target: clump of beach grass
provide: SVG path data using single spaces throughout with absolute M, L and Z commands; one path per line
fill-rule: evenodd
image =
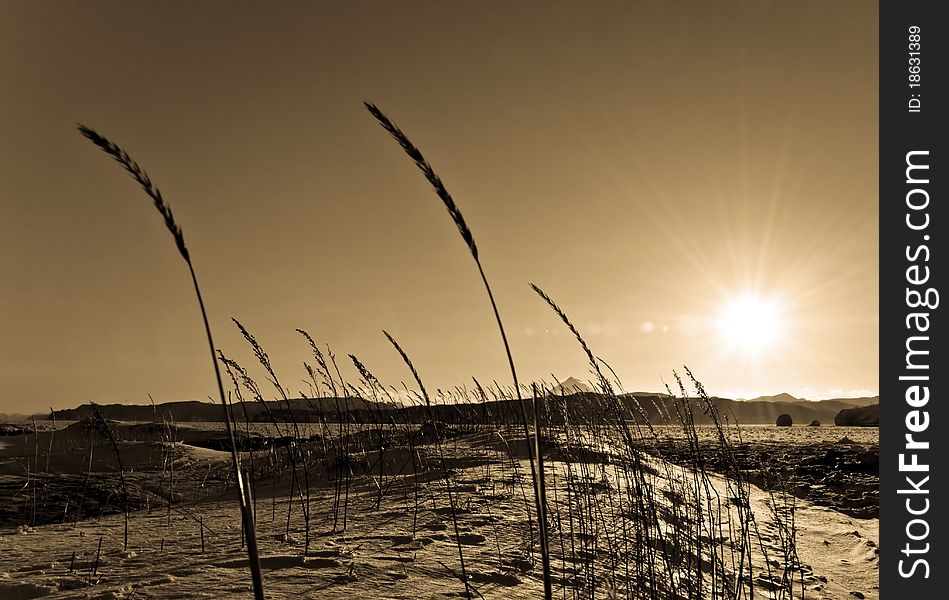
M 316 367 L 304 362 L 312 399 L 301 392 L 311 412 L 296 415 L 290 389 L 280 382 L 266 352 L 240 321 L 234 320 L 278 394 L 275 406 L 286 405 L 272 411 L 259 386 L 242 366 L 215 349 L 205 307 L 183 233 L 157 187 L 126 152 L 93 130 L 81 125 L 79 131 L 125 168 L 153 201 L 189 270 L 203 318 L 230 443 L 232 468 L 237 477 L 243 529 L 256 597 L 263 598 L 252 491 L 259 477 L 251 444 L 249 478 L 241 468 L 230 400 L 225 395 L 218 362 L 224 365 L 244 412 L 245 432 L 250 440 L 250 418 L 241 387 L 262 405 L 284 447 L 270 444 L 270 476 L 274 478 L 273 518 L 276 522 L 276 479 L 289 468 L 291 476 L 284 541 L 290 544 L 292 508 L 298 494 L 306 533 L 304 559 L 310 547 L 311 486 L 321 474 L 334 479 L 332 530 L 346 531 L 349 505 L 362 501 L 361 488 L 375 512 L 394 501 L 386 492 L 401 488 L 408 513 L 408 481 L 396 467 L 387 475 L 385 457 L 400 457 L 411 464 L 415 499 L 411 539 L 415 541 L 423 491 L 421 445 L 433 444 L 438 461 L 436 477 L 444 480 L 461 573 L 441 564 L 463 583 L 466 598 L 481 595 L 474 585 L 485 580 L 476 550 L 465 554 L 461 534 L 468 531 L 461 515 L 477 500 L 492 501 L 478 489 L 480 484 L 500 485 L 509 499 L 520 489 L 528 519 L 517 522 L 520 534 L 516 549 L 504 548 L 494 519 L 497 568 L 529 572 L 534 560 L 523 568 L 523 542 L 532 558 L 536 530 L 543 567 L 541 578 L 545 598 L 552 598 L 555 584 L 565 598 L 751 598 L 759 586 L 773 598 L 790 598 L 796 554 L 792 505 L 787 523 L 773 493 L 771 501 L 778 530 L 777 546 L 765 547 L 751 508 L 750 481 L 740 468 L 727 423 L 690 369 L 683 378 L 674 372 L 680 395 L 668 388 L 673 414 L 663 415 L 682 429 L 687 447 L 683 468 L 662 457 L 663 439 L 634 395 L 625 393 L 616 372 L 593 351 L 561 307 L 537 285 L 530 286 L 574 335 L 586 358 L 595 392 L 570 395 L 563 386 L 542 381 L 521 385 L 501 318 L 472 232 L 439 176 L 414 144 L 377 106 L 366 102 L 366 108 L 422 172 L 449 213 L 477 267 L 495 317 L 512 376 L 513 386 L 475 384 L 473 391 L 463 385 L 430 393 L 408 354 L 390 333 L 382 332 L 410 371 L 418 390 L 403 386 L 411 405 L 395 402 L 401 392 L 380 382 L 354 354 L 348 354 L 361 379 L 347 384 L 328 345 L 325 354 L 306 331 L 298 329 L 313 353 Z M 725 458 L 721 484 L 714 485 L 700 443 L 693 412 L 695 405 L 711 415 L 718 448 Z M 486 467 L 480 480 L 465 479 L 454 469 L 476 469 L 482 459 Z M 305 426 L 318 412 L 319 436 L 304 435 Z M 530 466 L 530 483 L 525 483 L 519 469 L 525 454 Z M 125 500 L 126 548 L 128 544 L 129 491 L 123 480 Z M 118 460 L 120 478 L 124 471 L 114 433 L 107 432 Z M 492 475 L 489 448 L 495 449 L 500 482 Z M 324 389 L 331 395 L 336 413 L 324 411 Z M 204 516 L 195 516 L 204 553 Z M 172 469 L 170 488 L 174 486 L 174 458 L 162 456 Z M 778 551 L 783 562 L 769 560 L 769 549 Z M 551 559 L 559 557 L 559 574 L 552 574 Z M 390 451 L 398 444 L 408 445 L 409 453 Z M 336 580 L 354 582 L 352 562 L 348 575 Z M 435 486 L 427 486 L 435 512 Z M 34 470 L 38 470 L 39 450 L 34 450 Z M 352 485 L 361 467 L 366 477 Z M 534 504 L 528 500 L 527 485 L 533 488 Z M 86 481 L 92 468 L 91 444 Z M 507 504 L 506 510 L 526 512 Z

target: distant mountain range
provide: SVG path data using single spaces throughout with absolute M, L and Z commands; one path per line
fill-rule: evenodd
M 825 425 L 833 424 L 838 415 L 843 415 L 840 424 L 876 425 L 879 418 L 879 396 L 810 401 L 783 393 L 749 400 L 736 400 L 715 397 L 711 399 L 718 412 L 732 422 L 743 424 L 774 424 L 780 414 L 789 414 L 794 424 L 806 425 L 816 420 Z M 387 419 L 396 406 L 362 399 L 323 398 L 319 399 L 290 399 L 289 404 L 283 401 L 253 402 L 232 405 L 237 421 L 266 422 L 273 420 L 288 422 L 292 418 L 301 422 L 314 422 L 325 418 L 332 421 L 338 413 L 353 413 L 357 420 Z M 206 402 L 182 401 L 148 405 L 134 405 L 120 404 L 98 405 L 107 418 L 126 421 L 214 422 L 223 420 L 220 404 Z M 667 394 L 635 392 L 620 397 L 629 414 L 644 416 L 654 424 L 675 423 L 676 405 Z M 502 400 L 488 402 L 463 409 L 449 405 L 434 406 L 435 418 L 453 422 L 472 410 L 500 416 L 521 414 L 516 401 Z M 592 401 L 596 396 L 589 385 L 575 378 L 568 378 L 555 389 L 556 395 L 565 397 L 571 410 L 581 412 L 593 406 Z M 91 414 L 91 406 L 87 404 L 75 408 L 53 411 L 56 420 L 79 420 Z M 689 399 L 696 422 L 700 424 L 712 423 L 705 404 L 698 399 Z M 413 419 L 427 419 L 427 409 L 416 407 L 407 409 Z M 30 417 L 21 415 L 0 415 L 0 422 L 22 422 Z M 35 415 L 36 420 L 49 419 L 49 413 Z
M 823 425 L 847 424 L 874 425 L 879 423 L 879 396 L 852 398 L 840 398 L 812 401 L 796 397 L 786 392 L 747 400 L 712 397 L 711 401 L 722 416 L 742 424 L 774 424 L 779 415 L 789 414 L 794 424 L 805 425 L 817 420 Z M 237 421 L 268 422 L 272 420 L 309 422 L 334 419 L 338 413 L 349 413 L 359 420 L 389 419 L 383 414 L 395 410 L 396 405 L 355 398 L 332 398 L 304 399 L 277 401 L 235 403 L 232 410 Z M 222 407 L 214 402 L 181 401 L 149 405 L 115 404 L 97 406 L 107 418 L 126 421 L 216 422 L 223 420 Z M 675 423 L 676 405 L 666 393 L 634 392 L 620 397 L 629 414 L 644 416 L 654 424 Z M 552 389 L 556 396 L 565 398 L 571 410 L 582 412 L 588 407 L 593 410 L 592 400 L 597 397 L 590 384 L 570 376 Z M 516 401 L 501 400 L 485 403 L 477 410 L 500 417 L 509 414 L 521 415 L 520 406 L 514 406 Z M 53 411 L 56 420 L 80 420 L 91 414 L 91 405 L 85 404 L 75 408 Z M 433 407 L 436 418 L 452 422 L 472 410 L 443 405 Z M 704 403 L 697 399 L 689 399 L 694 417 L 699 424 L 711 422 Z M 21 423 L 30 419 L 30 415 L 0 414 L 0 423 Z M 413 419 L 428 419 L 427 409 L 416 407 L 407 409 Z M 49 420 L 50 413 L 33 415 L 36 420 Z
M 292 399 L 286 401 L 249 402 L 232 404 L 232 410 L 236 421 L 263 422 L 290 422 L 291 418 L 301 422 L 315 422 L 320 420 L 321 416 L 334 415 L 338 412 L 360 411 L 371 412 L 392 409 L 389 405 L 356 398 L 321 398 L 317 399 Z M 214 422 L 223 421 L 222 406 L 216 403 L 191 401 L 182 401 L 148 405 L 130 405 L 120 404 L 96 405 L 106 418 L 127 421 L 158 421 L 165 420 L 179 422 Z M 57 420 L 80 420 L 89 416 L 93 412 L 90 403 L 71 409 L 58 410 L 53 413 Z M 49 412 L 41 417 L 49 418 Z
M 749 400 L 736 400 L 714 397 L 710 399 L 720 413 L 741 424 L 774 424 L 778 416 L 784 414 L 790 415 L 794 424 L 808 424 L 815 420 L 824 425 L 833 424 L 838 414 L 842 411 L 859 407 L 879 404 L 879 396 L 858 398 L 842 398 L 812 401 L 797 398 L 785 393 L 772 396 L 765 396 Z M 669 420 L 664 415 L 673 405 L 668 395 L 662 394 L 635 393 L 630 395 L 637 398 L 651 422 L 658 424 Z M 704 414 L 704 404 L 696 399 L 690 399 L 697 423 L 709 423 L 711 418 Z
M 820 401 L 812 401 L 805 398 L 798 398 L 786 392 L 770 396 L 761 396 L 748 400 L 739 398 L 737 401 L 750 402 L 797 402 L 801 401 L 808 402 L 822 402 Z M 853 406 L 864 406 L 879 403 L 879 396 L 867 397 L 839 398 L 828 400 L 821 401 L 838 401 Z

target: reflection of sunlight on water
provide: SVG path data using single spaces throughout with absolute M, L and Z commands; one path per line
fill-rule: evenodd
M 859 444 L 874 445 L 879 443 L 879 427 L 826 426 L 814 427 L 805 426 L 779 427 L 772 425 L 742 425 L 737 428 L 733 426 L 726 428 L 730 443 L 737 443 L 739 434 L 742 442 L 757 443 L 767 442 L 789 444 L 835 443 L 848 440 Z M 710 440 L 717 439 L 716 427 L 709 425 L 696 426 L 696 429 L 700 440 Z M 680 426 L 655 426 L 660 435 L 666 434 L 673 438 L 684 437 Z

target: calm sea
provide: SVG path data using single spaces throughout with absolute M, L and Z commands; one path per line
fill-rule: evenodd
M 727 428 L 729 442 L 736 443 L 740 440 L 748 443 L 811 444 L 842 443 L 853 442 L 864 445 L 879 445 L 879 427 L 840 427 L 831 425 L 816 427 L 797 425 L 790 427 L 779 427 L 763 424 L 755 424 Z M 249 427 L 251 432 L 267 436 L 292 435 L 293 425 L 281 423 L 276 433 L 273 423 L 251 423 Z M 225 430 L 223 422 L 180 422 L 172 425 L 180 430 L 191 429 L 206 431 L 219 431 L 223 434 Z M 676 439 L 685 438 L 681 426 L 661 425 L 653 427 L 657 436 L 662 439 L 672 438 Z M 712 425 L 701 425 L 696 428 L 700 439 L 712 441 L 717 440 L 718 432 Z M 321 433 L 321 425 L 316 423 L 299 423 L 299 429 L 302 436 L 307 437 Z M 52 421 L 36 421 L 39 430 L 48 430 L 52 428 Z M 75 421 L 56 421 L 55 428 L 60 429 L 75 423 Z M 338 430 L 336 424 L 330 423 L 330 433 L 335 436 Z M 238 429 L 243 432 L 246 426 L 240 422 Z M 357 426 L 351 425 L 350 431 Z

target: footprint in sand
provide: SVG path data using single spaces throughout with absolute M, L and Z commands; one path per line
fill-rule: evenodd
M 5 584 L 0 584 L 0 597 L 7 598 L 30 599 L 44 597 L 53 593 L 58 590 L 53 587 L 41 586 L 30 583 L 14 584 Z
M 477 534 L 470 534 L 462 534 L 457 537 L 458 543 L 465 545 L 477 545 L 485 543 L 486 539 L 485 535 Z
M 405 543 L 397 544 L 393 547 L 398 551 L 406 550 L 420 550 L 435 541 L 432 537 L 420 537 L 419 538 L 413 539 Z
M 408 579 L 408 574 L 404 572 L 398 571 L 385 571 L 384 575 L 394 580 L 401 580 Z

